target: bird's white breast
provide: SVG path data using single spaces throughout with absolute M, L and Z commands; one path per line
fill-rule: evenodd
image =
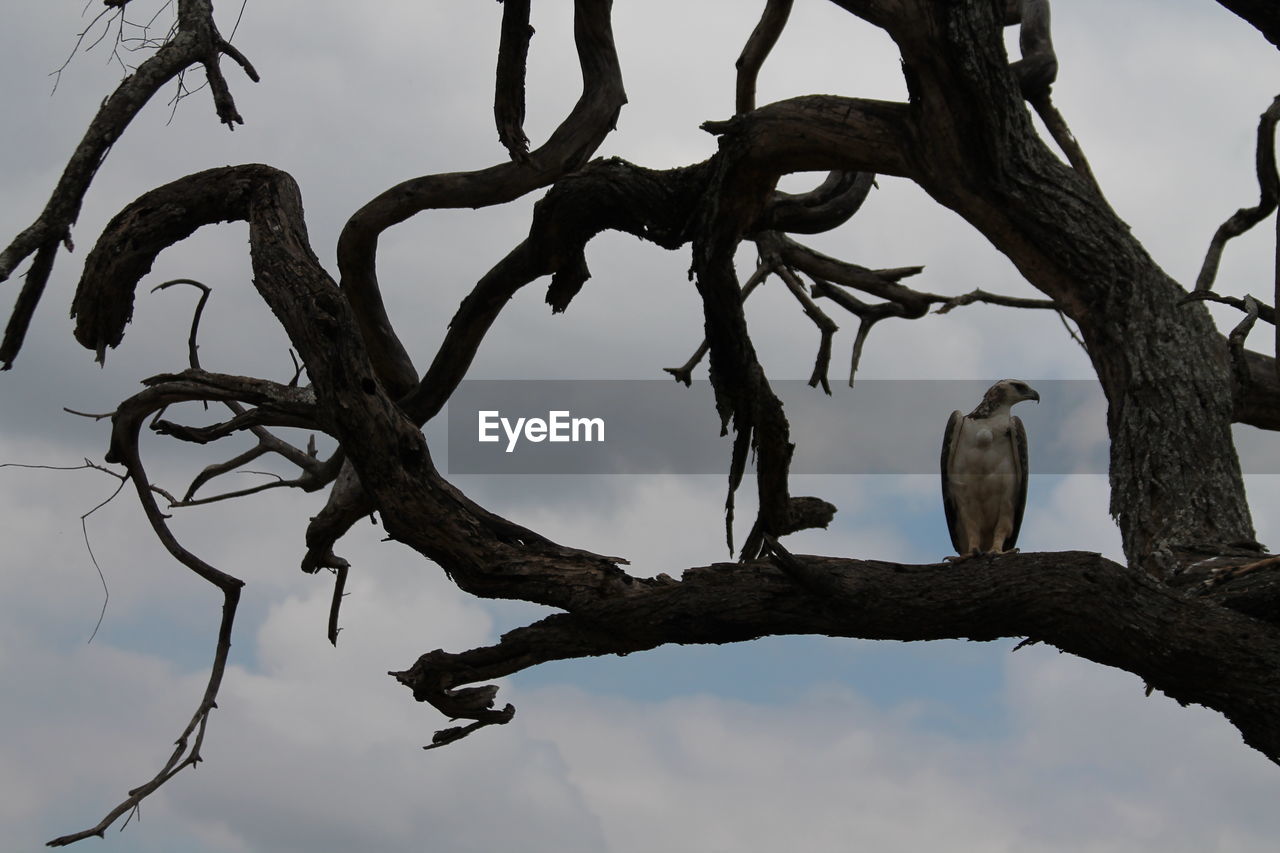
M 999 414 L 980 420 L 964 418 L 951 461 L 951 474 L 963 483 L 994 475 L 1011 475 L 1015 473 L 1015 459 L 1009 439 L 1011 420 L 1007 414 Z

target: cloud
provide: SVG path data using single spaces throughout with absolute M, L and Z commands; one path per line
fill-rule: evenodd
M 591 807 L 600 814 L 611 853 L 655 848 L 766 851 L 803 841 L 806 850 L 833 851 L 862 846 L 879 850 L 1266 850 L 1277 824 L 1264 806 L 1278 790 L 1268 761 L 1239 751 L 1234 731 L 1214 713 L 1180 708 L 1162 697 L 1144 698 L 1138 680 L 1047 650 L 1028 649 L 1008 658 L 1010 728 L 992 741 L 968 741 L 918 729 L 908 706 L 877 710 L 846 686 L 820 685 L 786 704 L 763 706 L 700 695 L 649 703 L 595 697 L 567 687 L 545 688 L 520 699 L 526 726 L 555 742 Z M 1209 806 L 1203 800 L 1219 781 L 1225 786 Z
M 1115 560 L 1123 560 L 1119 531 L 1109 514 L 1109 487 L 1106 475 L 1067 475 L 1058 477 L 1040 477 L 1032 479 L 1020 542 L 1025 549 L 1040 551 L 1067 550 L 1093 550 Z

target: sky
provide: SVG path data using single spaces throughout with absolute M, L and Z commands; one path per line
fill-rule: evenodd
M 1034 645 L 1012 654 L 1015 642 L 898 644 L 811 637 L 770 638 L 729 647 L 666 647 L 628 657 L 552 663 L 499 682 L 518 716 L 440 751 L 419 749 L 445 721 L 387 676 L 433 648 L 470 649 L 543 614 L 537 606 L 476 600 L 457 591 L 434 566 L 363 523 L 342 544 L 354 567 L 336 650 L 324 639 L 330 580 L 300 573 L 303 529 L 323 497 L 278 492 L 174 514 L 174 529 L 194 552 L 247 581 L 227 675 L 199 765 L 144 802 L 140 821 L 92 846 L 107 851 L 609 851 L 920 851 L 1262 851 L 1280 834 L 1280 773 L 1216 713 L 1145 694 L 1140 679 Z M 14 370 L 0 375 L 0 463 L 73 467 L 106 452 L 107 425 L 62 411 L 109 412 L 148 375 L 183 368 L 193 292 L 141 293 L 124 343 L 101 368 L 72 340 L 66 312 L 84 256 L 109 216 L 148 188 L 209 166 L 262 161 L 292 173 L 302 188 L 314 250 L 332 271 L 335 239 L 349 214 L 382 190 L 413 175 L 486 167 L 504 156 L 491 125 L 492 68 L 501 7 L 494 3 L 324 4 L 249 0 L 234 39 L 263 76 L 258 85 L 227 69 L 245 125 L 228 134 L 202 91 L 170 108 L 167 93 L 142 113 L 104 163 Z M 0 467 L 0 684 L 0 815 L 8 849 L 26 850 L 95 822 L 160 765 L 201 695 L 221 598 L 165 555 L 127 493 L 86 517 L 118 484 L 101 472 Z M 1280 58 L 1263 38 L 1210 0 L 1079 0 L 1053 9 L 1060 70 L 1054 93 L 1113 205 L 1171 276 L 1192 281 L 1212 231 L 1230 213 L 1257 200 L 1252 154 L 1257 117 L 1274 96 Z M 593 277 L 565 315 L 551 316 L 534 285 L 509 304 L 476 358 L 471 379 L 660 379 L 697 347 L 702 327 L 686 251 L 671 252 L 606 233 L 587 249 Z M 658 168 L 699 162 L 715 149 L 699 123 L 731 114 L 734 62 L 761 4 L 618 0 L 613 19 L 630 102 L 599 153 Z M 457 484 L 484 505 L 561 542 L 626 558 L 645 576 L 723 560 L 723 475 L 636 474 L 604 476 L 456 475 Z M 78 55 L 54 78 L 98 4 L 21 3 L 0 30 L 0 235 L 6 240 L 35 218 L 94 109 L 121 76 L 104 44 Z M 1014 375 L 1036 383 L 1091 379 L 1088 360 L 1053 314 L 973 306 L 874 330 L 859 378 L 881 380 L 982 380 Z M 500 209 L 424 213 L 383 235 L 379 269 L 390 311 L 419 366 L 429 361 L 458 302 L 487 268 L 523 237 L 535 195 Z M 883 178 L 860 214 L 813 245 L 868 267 L 925 266 L 921 289 L 1036 294 L 978 234 L 905 181 Z M 821 496 L 840 507 L 833 527 L 792 537 L 793 551 L 925 563 L 949 553 L 936 476 L 914 471 L 896 475 L 797 475 L 792 492 Z M 244 225 L 209 228 L 161 256 L 144 287 L 182 276 L 214 286 L 201 337 L 202 362 L 212 370 L 288 379 L 288 344 L 250 287 Z M 760 80 L 759 103 L 816 92 L 894 99 L 905 96 L 896 52 L 887 37 L 826 3 L 802 1 Z M 1020 543 L 1024 550 L 1088 549 L 1120 557 L 1104 475 L 1087 468 L 1034 477 Z M 567 2 L 535 4 L 527 131 L 536 146 L 570 108 L 579 91 Z M 806 379 L 818 343 L 813 328 L 774 281 L 747 304 L 756 346 L 772 379 Z M 1230 245 L 1218 280 L 1225 293 L 1267 292 L 1274 246 L 1265 226 Z M 154 439 L 143 448 L 155 479 L 176 489 L 211 460 Z M 1247 480 L 1260 541 L 1276 546 L 1279 482 L 1255 468 Z M 835 381 L 829 421 L 817 431 L 833 447 L 863 393 Z M 833 379 L 840 380 L 856 323 L 838 319 Z M 973 406 L 938 385 L 937 438 L 951 409 Z M 241 4 L 222 0 L 217 19 L 230 33 Z M 160 0 L 134 0 L 131 17 L 143 21 Z M 1082 414 L 1081 445 L 1094 440 L 1097 427 Z M 785 186 L 797 191 L 818 178 L 795 175 Z M 0 285 L 6 316 L 17 287 Z M 1250 345 L 1272 352 L 1263 332 Z

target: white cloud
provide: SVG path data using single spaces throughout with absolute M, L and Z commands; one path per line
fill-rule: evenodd
M 838 851 L 860 846 L 880 850 L 1266 850 L 1277 823 L 1263 805 L 1278 793 L 1272 766 L 1259 756 L 1242 753 L 1226 721 L 1201 709 L 1182 709 L 1163 697 L 1144 698 L 1137 679 L 1034 647 L 1010 657 L 1008 698 L 1011 726 L 994 741 L 966 741 L 919 730 L 912 724 L 910 707 L 879 711 L 846 687 L 820 686 L 784 705 L 758 706 L 703 695 L 650 704 L 596 697 L 568 688 L 547 688 L 521 698 L 527 728 L 555 742 L 591 807 L 601 816 L 611 852 L 649 849 L 766 851 L 801 843 L 810 851 Z
M 1113 559 L 1123 559 L 1119 531 L 1109 514 L 1109 486 L 1105 474 L 1036 478 L 1026 512 L 1020 542 L 1025 550 L 1045 551 L 1062 550 L 1091 550 Z

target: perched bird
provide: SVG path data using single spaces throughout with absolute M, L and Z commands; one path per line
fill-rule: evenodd
M 944 506 L 951 539 L 958 556 L 947 559 L 957 560 L 981 554 L 1002 553 L 1015 550 L 1026 500 L 1028 479 L 1028 449 L 1026 431 L 1020 419 L 1010 414 L 1012 405 L 1025 400 L 1040 400 L 1039 393 L 1020 380 L 1004 379 L 990 387 L 977 407 L 968 416 L 954 410 L 947 424 L 941 455 L 941 483 Z

